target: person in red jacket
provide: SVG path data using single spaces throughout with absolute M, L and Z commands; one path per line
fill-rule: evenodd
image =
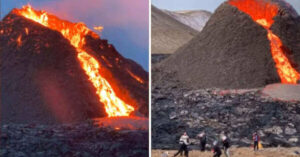
M 258 134 L 256 133 L 258 132 L 254 132 L 253 136 L 254 146 L 254 151 L 259 150 L 259 144 L 260 138 Z

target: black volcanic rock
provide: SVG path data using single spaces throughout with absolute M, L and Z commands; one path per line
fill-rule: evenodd
M 0 157 L 19 157 L 24 156 L 29 157 L 33 156 L 48 157 L 58 156 L 71 157 L 94 157 L 105 156 L 140 157 L 148 155 L 148 137 L 148 130 L 116 130 L 109 128 L 100 127 L 94 124 L 90 121 L 85 121 L 76 123 L 60 125 L 39 125 L 17 124 L 1 125 L 0 146 Z
M 211 145 L 215 139 L 219 140 L 219 135 L 223 132 L 227 133 L 231 140 L 231 144 L 238 147 L 249 147 L 252 143 L 252 133 L 257 130 L 261 137 L 261 141 L 264 147 L 275 147 L 279 146 L 288 147 L 292 147 L 299 146 L 300 142 L 300 102 L 285 102 L 273 100 L 267 97 L 261 96 L 261 89 L 241 90 L 236 92 L 232 91 L 226 91 L 218 89 L 202 89 L 198 90 L 171 88 L 163 88 L 153 85 L 152 94 L 152 148 L 157 149 L 178 149 L 178 142 L 182 133 L 186 131 L 191 139 L 191 149 L 199 149 L 199 140 L 196 135 L 205 130 L 208 137 L 208 144 Z
M 207 23 L 204 29 L 194 38 L 188 43 L 177 50 L 174 55 L 169 57 L 157 66 L 162 72 L 160 75 L 171 72 L 175 74 L 174 77 L 187 86 L 197 88 L 211 88 L 215 87 L 222 88 L 249 88 L 262 87 L 267 84 L 280 82 L 271 53 L 270 47 L 270 43 L 267 37 L 267 30 L 252 20 L 250 16 L 239 10 L 235 7 L 229 4 L 225 1 L 215 12 Z M 285 14 L 278 14 L 272 27 L 275 34 L 279 35 L 285 45 L 284 49 L 286 50 L 288 57 L 291 61 L 293 67 L 299 70 L 299 61 L 300 47 L 299 42 L 300 38 L 299 33 L 299 16 L 294 17 L 294 12 L 285 10 Z M 279 12 L 283 12 L 284 5 L 282 5 Z
M 55 123 L 81 121 L 90 118 L 106 116 L 104 105 L 100 102 L 95 89 L 80 65 L 75 48 L 58 32 L 47 28 L 37 23 L 13 13 L 9 13 L 0 23 L 0 51 L 1 61 L 0 65 L 1 73 L 1 123 L 6 123 L 10 122 L 19 123 Z M 103 76 L 111 85 L 117 96 L 127 103 L 135 107 L 137 112 L 147 115 L 148 111 L 148 74 L 139 65 L 132 61 L 123 57 L 110 45 L 104 40 L 87 36 L 87 43 L 84 49 L 97 58 L 103 68 L 101 72 L 105 73 Z M 128 72 L 128 70 L 145 81 L 143 84 L 135 80 Z

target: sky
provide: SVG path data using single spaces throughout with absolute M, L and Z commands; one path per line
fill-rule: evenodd
M 226 0 L 152 0 L 152 4 L 161 9 L 173 10 L 206 10 L 212 12 L 222 3 Z M 300 0 L 287 0 L 285 1 L 289 3 L 298 11 L 296 12 L 300 13 Z
M 140 64 L 148 72 L 149 60 L 149 11 L 149 1 L 147 0 L 125 0 L 0 0 L 2 9 L 2 18 L 14 8 L 20 8 L 28 3 L 33 6 L 33 8 L 40 10 L 45 10 L 51 14 L 58 15 L 61 19 L 65 19 L 72 22 L 82 22 L 86 23 L 88 27 L 92 29 L 95 26 L 103 26 L 104 28 L 102 32 L 98 32 L 102 39 L 107 39 L 109 43 L 113 44 L 118 51 L 125 57 L 133 60 Z

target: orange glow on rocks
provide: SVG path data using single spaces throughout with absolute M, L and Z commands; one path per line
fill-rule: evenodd
M 82 67 L 87 75 L 88 75 L 89 79 L 93 85 L 96 89 L 96 92 L 99 97 L 99 101 L 103 103 L 105 106 L 106 111 L 109 117 L 129 116 L 132 111 L 134 111 L 133 107 L 127 104 L 117 97 L 115 93 L 107 80 L 103 78 L 100 72 L 101 66 L 97 60 L 87 52 L 82 49 L 85 43 L 85 36 L 90 33 L 94 37 L 99 37 L 89 29 L 87 27 L 84 23 L 73 23 L 59 19 L 55 16 L 51 15 L 44 11 L 35 11 L 31 6 L 27 5 L 20 9 L 15 9 L 14 12 L 15 13 L 22 16 L 32 20 L 44 26 L 56 31 L 60 32 L 65 38 L 69 40 L 72 45 L 77 49 L 77 57 L 80 62 Z
M 27 28 L 25 28 L 25 32 L 27 36 L 29 33 L 29 29 Z
M 256 23 L 262 26 L 268 31 L 268 35 L 267 36 L 270 42 L 271 53 L 274 61 L 276 65 L 277 71 L 282 83 L 291 84 L 296 84 L 299 79 L 300 81 L 300 75 L 292 66 L 290 62 L 282 49 L 283 44 L 282 43 L 279 37 L 274 34 L 270 29 L 272 25 L 274 22 L 273 18 L 277 15 L 279 9 L 277 5 L 268 0 L 230 0 L 229 3 L 234 6 L 238 8 L 239 10 L 244 12 L 250 16 Z
M 127 71 L 130 75 L 130 76 L 140 83 L 143 84 L 144 84 L 144 81 L 139 77 L 133 73 L 131 71 L 127 69 Z
M 22 38 L 22 35 L 19 35 L 16 41 L 19 48 L 22 44 L 22 40 L 21 42 Z

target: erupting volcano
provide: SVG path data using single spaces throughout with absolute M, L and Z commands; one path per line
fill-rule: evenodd
M 289 60 L 286 56 L 284 51 L 282 48 L 282 43 L 279 37 L 273 33 L 271 29 L 270 29 L 274 22 L 273 18 L 277 15 L 278 11 L 278 6 L 275 4 L 271 3 L 271 1 L 268 2 L 263 0 L 231 0 L 229 3 L 234 6 L 235 6 L 240 10 L 248 14 L 255 21 L 266 29 L 267 29 L 268 33 L 268 38 L 270 41 L 271 52 L 274 60 L 276 64 L 277 71 L 281 79 L 281 82 L 284 83 L 296 84 L 299 79 L 300 79 L 300 75 L 292 66 Z
M 97 90 L 97 94 L 99 97 L 101 102 L 105 104 L 105 108 L 107 113 L 109 117 L 120 116 L 128 116 L 134 109 L 133 107 L 125 103 L 116 96 L 113 90 L 110 85 L 101 75 L 99 71 L 100 66 L 97 60 L 82 49 L 83 45 L 85 45 L 85 37 L 90 31 L 84 24 L 80 23 L 75 24 L 63 21 L 53 16 L 48 16 L 47 12 L 41 11 L 39 12 L 34 10 L 28 5 L 19 10 L 14 10 L 17 14 L 25 17 L 41 24 L 49 28 L 60 32 L 65 38 L 69 40 L 72 45 L 77 48 L 78 56 L 83 68 Z
M 217 9 L 201 32 L 187 44 L 177 50 L 175 54 L 171 56 L 156 67 L 167 73 L 173 72 L 178 80 L 184 84 L 194 88 L 210 88 L 214 87 L 221 88 L 253 88 L 262 87 L 268 84 L 276 83 L 295 84 L 300 80 L 300 44 L 300 17 L 290 5 L 281 0 L 230 0 L 225 2 Z
M 22 55 L 32 52 L 33 58 L 23 57 L 33 61 L 34 56 L 44 60 L 49 60 L 54 59 L 48 55 L 62 55 L 65 57 L 57 58 L 57 63 L 53 60 L 49 62 L 58 66 L 51 70 L 51 66 L 43 66 L 43 62 L 41 61 L 42 66 L 38 67 L 27 66 L 32 63 L 23 62 L 18 64 L 23 64 L 23 68 L 33 68 L 32 76 L 27 76 L 30 78 L 34 77 L 34 83 L 28 85 L 36 95 L 31 97 L 42 105 L 46 102 L 47 106 L 46 108 L 51 110 L 57 119 L 64 121 L 70 121 L 72 116 L 68 118 L 62 115 L 72 110 L 77 110 L 71 112 L 80 112 L 81 108 L 84 113 L 80 113 L 76 119 L 82 119 L 103 116 L 101 108 L 105 108 L 106 113 L 108 117 L 118 117 L 134 115 L 133 111 L 147 115 L 147 90 L 148 74 L 136 63 L 123 57 L 105 40 L 101 40 L 99 36 L 93 32 L 83 23 L 72 23 L 58 18 L 44 11 L 36 11 L 29 4 L 20 9 L 15 9 L 2 20 L 0 25 L 1 35 L 0 34 L 2 60 L 9 58 L 18 58 Z M 49 81 L 41 81 L 48 78 L 44 75 L 51 75 L 55 76 L 58 68 L 63 74 L 56 74 L 69 78 L 68 82 L 72 88 L 64 88 L 62 92 L 57 90 L 66 85 L 61 84 L 60 80 L 55 77 Z M 3 102 L 1 111 L 6 110 L 6 105 L 8 106 L 20 103 L 30 103 L 27 101 L 19 101 L 20 93 L 15 95 L 13 94 Z M 11 73 L 19 68 L 13 69 L 7 69 L 9 62 L 2 62 L 1 72 L 4 73 L 6 69 Z M 6 120 L 7 118 L 11 121 L 21 121 L 13 118 L 9 118 L 9 111 L 2 119 Z M 8 82 L 5 82 L 3 89 L 8 91 L 11 90 Z M 40 37 L 43 33 L 48 40 L 43 43 Z M 54 100 L 56 96 L 61 97 L 60 105 Z M 60 47 L 54 47 L 53 39 L 57 41 Z M 12 80 L 15 80 L 15 74 L 6 76 Z M 72 65 L 73 70 L 69 64 L 79 64 L 81 69 L 76 69 L 77 65 Z M 42 93 L 44 100 L 41 100 L 38 93 Z M 80 98 L 88 101 L 78 101 L 76 95 Z M 44 85 L 53 81 L 55 85 Z M 103 27 L 99 26 L 95 30 L 102 30 Z M 17 85 L 21 89 L 24 82 Z M 31 47 L 35 47 L 35 50 L 27 50 Z M 72 99 L 76 99 L 76 103 L 72 104 Z M 55 51 L 48 52 L 46 49 L 51 49 Z M 67 50 L 72 54 L 63 53 Z M 53 93 L 49 92 L 49 88 L 52 88 Z M 17 29 L 17 23 L 22 23 Z M 9 51 L 17 51 L 20 53 L 14 53 Z M 33 91 L 38 87 L 40 91 Z M 38 42 L 30 42 L 30 40 L 35 40 Z M 84 81 L 87 77 L 89 83 Z M 50 33 L 46 36 L 44 32 Z M 66 39 L 69 43 L 62 41 Z M 61 36 L 57 34 L 55 32 L 59 32 Z M 93 101 L 98 98 L 98 102 Z M 80 79 L 79 76 L 86 78 Z M 59 65 L 60 62 L 65 65 Z M 96 94 L 87 94 L 91 92 Z M 85 112 L 86 105 L 88 109 Z M 65 38 L 56 40 L 61 37 Z M 89 92 L 82 95 L 81 93 Z M 45 49 L 44 53 L 41 49 Z M 74 56 L 74 55 L 76 55 L 76 62 Z M 17 35 L 16 40 L 14 35 Z M 73 79 L 77 80 L 74 83 Z M 77 113 L 74 113 L 75 118 Z

